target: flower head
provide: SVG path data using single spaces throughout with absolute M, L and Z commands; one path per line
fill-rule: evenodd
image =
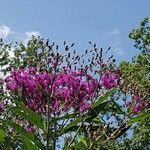
M 119 78 L 118 74 L 113 73 L 109 71 L 107 71 L 102 75 L 101 80 L 101 85 L 105 87 L 107 89 L 109 89 L 114 88 L 118 86 L 118 82 Z
M 4 102 L 0 101 L 0 111 L 1 113 L 4 109 Z

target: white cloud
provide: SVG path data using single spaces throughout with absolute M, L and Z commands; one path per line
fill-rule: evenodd
M 0 38 L 4 38 L 4 39 L 9 35 L 13 33 L 8 26 L 4 25 L 0 25 Z
M 40 34 L 38 31 L 29 31 L 31 32 L 28 31 L 26 32 L 25 33 L 25 34 L 27 38 L 31 38 L 33 36 L 37 37 L 41 35 Z
M 123 48 L 115 48 L 114 51 L 118 56 L 121 56 L 125 54 L 125 52 Z
M 122 47 L 121 35 L 120 31 L 116 28 L 114 30 L 106 32 L 105 35 L 107 39 L 107 41 L 108 39 L 111 44 L 111 47 L 114 51 L 115 54 L 120 55 L 124 55 L 125 53 L 124 49 Z
M 119 36 L 120 35 L 120 31 L 116 28 L 110 31 L 105 32 L 105 35 L 108 36 Z
M 28 31 L 24 33 L 26 34 L 22 37 L 25 37 L 23 38 L 23 42 L 26 46 L 27 43 L 32 37 L 33 36 L 37 37 L 41 35 L 40 32 L 36 31 Z
M 110 32 L 110 34 L 115 35 L 119 35 L 120 33 L 118 29 L 117 28 L 115 29 L 114 30 Z

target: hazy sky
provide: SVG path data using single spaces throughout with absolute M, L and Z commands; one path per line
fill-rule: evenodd
M 6 41 L 21 40 L 27 40 L 32 34 L 39 35 L 45 38 L 49 38 L 53 41 L 60 43 L 65 40 L 69 42 L 75 42 L 75 46 L 78 50 L 82 50 L 86 49 L 90 47 L 88 41 L 96 42 L 100 47 L 106 48 L 111 46 L 113 52 L 118 59 L 128 59 L 135 54 L 135 50 L 132 41 L 127 37 L 132 28 L 138 27 L 140 21 L 145 17 L 150 17 L 150 0 L 0 0 L 0 37 L 4 37 Z

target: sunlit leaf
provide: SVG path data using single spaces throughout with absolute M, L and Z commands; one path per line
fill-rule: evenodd
M 26 138 L 23 136 L 21 136 L 23 144 L 25 150 L 40 150 L 34 143 L 27 138 Z
M 79 117 L 81 118 L 77 118 L 77 119 L 73 121 L 65 127 L 62 129 L 61 133 L 63 134 L 64 133 L 71 128 L 75 126 L 83 120 L 83 118 Z
M 108 100 L 108 99 L 111 95 L 117 91 L 116 89 L 113 89 L 105 93 L 105 95 L 99 98 L 98 97 L 98 101 L 97 99 L 92 105 L 91 108 L 93 108 L 97 107 L 102 104 L 107 100 Z
M 35 112 L 31 110 L 32 109 L 25 107 L 22 103 L 21 105 L 20 103 L 21 107 L 14 107 L 10 108 L 11 111 L 24 118 L 25 119 L 26 119 L 30 122 L 37 126 L 37 127 L 42 129 L 45 130 L 44 127 L 44 121 L 42 117 Z
M 3 141 L 6 136 L 6 132 L 4 130 L 0 129 L 0 142 Z
M 133 118 L 128 121 L 128 125 L 131 125 L 133 123 L 139 122 L 144 120 L 145 118 L 150 117 L 150 111 L 146 112 L 145 112 L 141 114 L 140 114 Z

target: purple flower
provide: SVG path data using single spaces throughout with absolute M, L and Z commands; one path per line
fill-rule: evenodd
M 110 71 L 106 71 L 104 74 L 103 76 L 102 74 L 101 81 L 102 86 L 103 86 L 107 89 L 109 89 L 117 87 L 118 85 L 119 76 L 117 74 L 109 72 Z
M 133 106 L 133 113 L 136 115 L 140 113 L 142 110 L 143 112 L 143 110 L 146 106 L 146 102 L 143 100 L 140 101 Z
M 137 101 L 135 102 L 142 101 L 142 98 L 140 96 L 136 95 L 132 97 L 134 98 L 133 99 Z
M 90 108 L 91 105 L 87 102 L 83 102 L 80 106 L 80 112 L 83 112 Z
M 51 108 L 51 112 L 54 114 L 58 114 L 59 113 L 61 108 L 60 109 L 60 104 L 59 100 L 56 100 L 52 102 Z
M 9 84 L 8 82 L 6 86 L 8 90 L 12 90 L 13 91 L 17 90 L 17 84 L 14 82 L 10 82 Z
M 35 132 L 36 129 L 34 125 L 27 125 L 29 126 L 25 127 L 25 130 L 29 132 Z
M 1 100 L 0 102 L 0 111 L 1 113 L 4 109 L 4 104 Z
M 70 109 L 74 109 L 79 111 L 83 111 L 89 108 L 90 107 L 89 100 L 93 98 L 96 92 L 96 88 L 98 84 L 97 80 L 96 80 L 86 73 L 80 70 L 76 71 L 72 71 L 68 69 L 64 69 L 64 70 L 56 74 L 49 73 L 45 72 L 40 72 L 33 68 L 29 68 L 31 69 L 21 69 L 13 71 L 9 77 L 6 77 L 6 81 L 5 79 L 7 90 L 17 92 L 18 89 L 20 94 L 21 93 L 23 94 L 22 95 L 26 101 L 25 104 L 33 110 L 36 111 L 41 114 L 45 113 L 46 110 L 47 100 L 45 95 L 49 95 L 52 87 L 52 100 L 50 106 L 51 104 L 51 112 L 54 114 L 60 113 L 62 111 L 69 111 Z

